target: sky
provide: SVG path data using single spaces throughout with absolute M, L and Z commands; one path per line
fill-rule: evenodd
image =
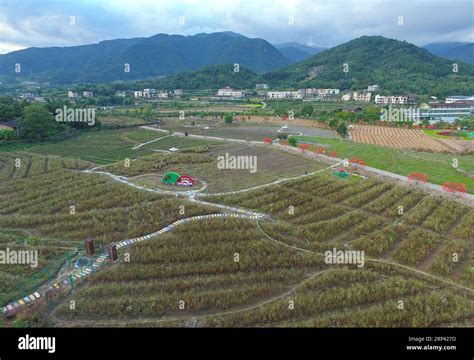
M 363 35 L 378 35 L 407 41 L 420 46 L 433 42 L 453 41 L 474 42 L 474 0 L 468 0 L 296 0 L 94 0 L 0 0 L 0 54 L 28 47 L 71 46 L 95 43 L 104 40 L 120 38 L 147 37 L 160 33 L 189 35 L 222 31 L 233 31 L 252 38 L 262 38 L 274 44 L 293 42 L 316 46 L 329 47 L 343 43 Z

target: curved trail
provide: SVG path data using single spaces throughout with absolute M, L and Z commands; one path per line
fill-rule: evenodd
M 179 225 L 193 221 L 207 220 L 213 218 L 238 218 L 256 221 L 258 230 L 268 239 L 280 245 L 299 251 L 314 254 L 320 256 L 325 256 L 324 254 L 291 245 L 273 238 L 260 227 L 259 221 L 268 218 L 267 214 L 241 208 L 215 203 L 211 203 L 197 199 L 197 197 L 230 195 L 245 192 L 276 185 L 281 183 L 306 177 L 328 170 L 340 165 L 339 161 L 335 164 L 310 173 L 290 178 L 280 179 L 273 182 L 249 188 L 229 192 L 205 194 L 194 191 L 184 191 L 174 192 L 160 189 L 141 186 L 131 182 L 129 178 L 98 170 L 99 167 L 82 171 L 86 173 L 94 173 L 106 175 L 116 181 L 140 190 L 179 197 L 184 196 L 190 201 L 206 206 L 219 208 L 223 213 L 196 216 L 178 220 L 153 233 L 136 238 L 126 239 L 116 243 L 117 250 L 144 241 L 151 239 L 168 232 Z M 6 305 L 2 310 L 4 314 L 17 309 L 27 304 L 35 301 L 45 296 L 48 291 L 66 287 L 70 285 L 69 274 L 58 277 L 53 285 L 41 289 L 19 300 Z M 430 278 L 474 295 L 474 289 L 465 286 L 412 267 L 382 259 L 367 258 L 366 261 L 377 262 L 401 268 Z M 71 274 L 75 282 L 97 271 L 105 265 L 109 254 L 106 249 L 90 266 L 75 270 Z M 197 318 L 204 318 L 209 316 L 224 315 L 232 313 L 246 311 L 273 301 L 292 293 L 300 286 L 314 276 L 319 275 L 317 272 L 295 287 L 284 293 L 266 300 L 258 304 L 244 308 L 215 314 L 204 315 Z M 161 321 L 173 321 L 173 319 L 164 319 Z
M 58 276 L 53 284 L 47 287 L 45 286 L 17 301 L 9 303 L 2 308 L 2 313 L 5 313 L 16 310 L 26 305 L 46 296 L 47 292 L 70 286 L 70 282 L 69 278 L 72 277 L 75 282 L 101 269 L 106 263 L 108 256 L 108 251 L 104 250 L 101 254 L 92 264 L 81 269 L 75 269 L 69 274 Z M 117 250 L 144 241 L 149 240 L 170 231 L 177 226 L 188 222 L 206 220 L 214 218 L 236 218 L 252 220 L 256 220 L 261 219 L 264 215 L 252 212 L 252 214 L 232 213 L 223 213 L 207 215 L 201 215 L 178 220 L 156 232 L 136 238 L 126 239 L 116 243 Z
M 129 178 L 98 170 L 104 166 L 99 166 L 83 171 L 85 173 L 94 174 L 101 174 L 109 177 L 115 181 L 143 191 L 168 195 L 172 195 L 178 197 L 182 196 L 187 197 L 188 200 L 205 206 L 217 208 L 224 212 L 219 214 L 204 215 L 186 218 L 176 221 L 160 230 L 153 233 L 136 238 L 122 240 L 116 244 L 118 249 L 146 240 L 153 238 L 169 231 L 177 226 L 190 221 L 195 221 L 204 220 L 212 218 L 238 218 L 258 221 L 269 217 L 265 214 L 246 209 L 208 202 L 197 199 L 197 197 L 206 196 L 230 195 L 276 185 L 288 181 L 314 175 L 314 174 L 325 171 L 340 164 L 336 164 L 313 172 L 290 178 L 280 179 L 274 182 L 236 191 L 212 194 L 202 194 L 196 191 L 181 191 L 175 192 L 154 188 L 150 188 L 133 183 Z M 21 307 L 37 300 L 45 296 L 47 292 L 62 288 L 70 285 L 69 275 L 71 275 L 75 281 L 79 280 L 100 269 L 105 263 L 108 257 L 108 253 L 106 249 L 91 265 L 84 268 L 75 270 L 68 274 L 59 276 L 52 285 L 42 287 L 35 292 L 23 298 L 5 305 L 2 309 L 3 314 L 12 311 L 16 311 Z

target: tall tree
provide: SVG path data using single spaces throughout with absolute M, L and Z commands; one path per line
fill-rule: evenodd
M 38 140 L 42 140 L 58 134 L 65 128 L 56 122 L 55 121 L 53 115 L 49 113 L 47 109 L 40 105 L 31 105 L 24 108 L 25 113 L 24 117 L 18 120 L 19 125 L 21 126 L 20 133 L 22 138 Z

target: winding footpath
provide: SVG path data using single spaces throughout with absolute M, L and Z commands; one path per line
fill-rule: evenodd
M 219 141 L 225 141 L 243 143 L 250 145 L 269 146 L 262 141 L 253 141 L 238 139 L 210 136 L 190 134 L 187 135 L 180 132 L 174 132 L 171 134 L 169 130 L 160 129 L 155 127 L 143 125 L 140 128 L 169 134 L 169 136 L 187 137 Z M 466 193 L 455 196 L 445 191 L 441 185 L 430 183 L 421 183 L 417 185 L 423 189 L 433 192 L 448 199 L 460 202 L 472 207 L 474 206 L 474 194 Z M 314 153 L 307 151 L 302 153 L 302 150 L 296 147 L 280 145 L 278 141 L 274 141 L 272 145 L 283 151 L 297 153 L 313 160 L 317 158 L 324 161 L 332 163 L 335 162 L 340 164 L 344 163 L 344 159 L 332 157 L 322 154 L 315 155 Z M 367 173 L 381 177 L 385 179 L 404 184 L 410 184 L 412 183 L 407 176 L 405 176 L 395 173 L 368 166 L 361 166 L 360 169 Z M 139 145 L 142 146 L 146 144 L 146 143 Z M 304 135 L 302 131 L 300 135 Z M 294 134 L 289 136 L 295 136 Z
M 227 195 L 250 191 L 256 189 L 275 185 L 287 181 L 313 175 L 316 173 L 328 170 L 335 166 L 331 166 L 317 171 L 292 178 L 281 179 L 274 182 L 250 188 L 229 192 L 213 194 L 202 194 L 196 191 L 180 191 L 176 192 L 142 186 L 133 183 L 129 178 L 98 170 L 101 166 L 82 171 L 85 173 L 94 174 L 101 174 L 109 177 L 115 181 L 140 190 L 167 195 L 172 195 L 178 197 L 186 197 L 189 201 L 206 206 L 218 208 L 224 213 L 205 215 L 201 215 L 178 220 L 155 232 L 140 237 L 122 240 L 116 243 L 117 250 L 124 248 L 143 241 L 149 240 L 168 232 L 180 225 L 194 221 L 201 221 L 216 218 L 237 218 L 257 221 L 269 217 L 265 214 L 249 210 L 216 203 L 212 203 L 197 199 L 197 197 L 204 196 L 210 196 Z M 40 289 L 18 300 L 5 305 L 2 309 L 3 314 L 14 312 L 25 306 L 45 297 L 48 292 L 71 286 L 70 275 L 74 281 L 78 281 L 101 269 L 106 264 L 108 257 L 108 251 L 106 250 L 99 255 L 91 265 L 73 271 L 69 274 L 58 277 L 52 285 Z
M 70 286 L 70 275 L 74 282 L 80 280 L 101 269 L 106 264 L 108 257 L 108 251 L 106 250 L 99 255 L 91 265 L 75 270 L 69 274 L 57 278 L 54 283 L 46 288 L 39 290 L 18 300 L 5 305 L 2 309 L 3 314 L 18 310 L 21 307 L 46 297 L 47 292 L 56 290 Z M 153 233 L 139 237 L 127 239 L 115 243 L 117 250 L 148 240 L 155 238 L 168 232 L 180 225 L 195 221 L 199 221 L 217 218 L 236 218 L 254 220 L 260 220 L 266 215 L 249 211 L 244 212 L 240 209 L 239 213 L 222 213 L 206 215 L 202 215 L 180 219 Z M 218 208 L 222 206 L 217 204 Z M 226 205 L 222 207 L 228 208 Z
M 174 222 L 155 232 L 139 237 L 122 240 L 116 243 L 117 250 L 145 241 L 155 238 L 168 232 L 180 225 L 195 221 L 200 221 L 217 218 L 236 218 L 256 221 L 258 229 L 264 234 L 266 238 L 278 244 L 295 250 L 325 256 L 323 254 L 291 245 L 275 239 L 266 234 L 260 226 L 259 221 L 270 218 L 267 214 L 257 212 L 247 209 L 220 204 L 207 202 L 198 198 L 237 194 L 267 187 L 274 186 L 278 184 L 311 176 L 340 166 L 340 161 L 334 164 L 313 172 L 294 177 L 281 179 L 265 184 L 240 190 L 217 193 L 201 193 L 197 190 L 178 191 L 176 192 L 142 186 L 133 183 L 129 178 L 98 170 L 102 166 L 82 171 L 91 174 L 99 174 L 110 177 L 112 180 L 143 191 L 186 198 L 190 201 L 205 206 L 218 208 L 222 213 L 195 216 L 181 219 Z M 70 287 L 70 277 L 75 282 L 84 278 L 101 269 L 108 262 L 108 251 L 104 250 L 90 265 L 63 275 L 58 276 L 53 284 L 42 288 L 18 300 L 5 305 L 2 309 L 3 314 L 15 312 L 20 308 L 46 297 L 47 292 Z M 473 294 L 474 290 L 470 288 L 414 268 L 382 259 L 371 258 L 366 260 L 395 266 L 422 275 Z M 341 159 L 331 159 L 336 161 Z

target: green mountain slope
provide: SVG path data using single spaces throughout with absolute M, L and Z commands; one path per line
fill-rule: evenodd
M 428 44 L 423 47 L 435 55 L 449 59 L 456 59 L 471 63 L 474 63 L 474 43 L 450 42 L 439 42 L 435 43 Z
M 474 65 L 458 62 L 458 73 L 453 72 L 453 62 L 436 56 L 426 50 L 409 43 L 385 38 L 380 36 L 364 36 L 319 53 L 309 59 L 282 69 L 270 72 L 264 75 L 264 81 L 277 86 L 307 87 L 311 86 L 332 87 L 343 89 L 363 89 L 372 84 L 378 84 L 384 90 L 388 92 L 400 93 L 411 92 L 419 94 L 429 94 L 442 96 L 448 94 L 474 94 Z M 346 63 L 348 71 L 343 72 Z
M 189 36 L 159 34 L 148 38 L 122 39 L 101 42 L 97 44 L 70 47 L 38 48 L 31 48 L 0 55 L 0 76 L 20 80 L 37 80 L 63 84 L 83 82 L 101 82 L 117 80 L 134 80 L 180 73 L 186 71 L 196 70 L 210 65 L 235 63 L 259 73 L 289 65 L 291 62 L 272 45 L 263 39 L 251 39 L 239 34 L 227 32 L 208 34 L 200 34 Z M 21 73 L 14 72 L 16 63 L 21 64 Z M 125 64 L 129 64 L 131 71 L 125 72 Z
M 238 89 L 247 89 L 252 88 L 261 80 L 261 76 L 246 68 L 240 67 L 239 72 L 234 72 L 234 65 L 229 64 L 223 65 L 215 65 L 206 67 L 200 70 L 189 72 L 185 72 L 170 76 L 154 80 L 149 80 L 126 84 L 125 87 L 129 89 L 144 88 L 148 87 L 167 90 L 172 90 L 177 88 L 191 90 L 215 89 L 228 86 Z

